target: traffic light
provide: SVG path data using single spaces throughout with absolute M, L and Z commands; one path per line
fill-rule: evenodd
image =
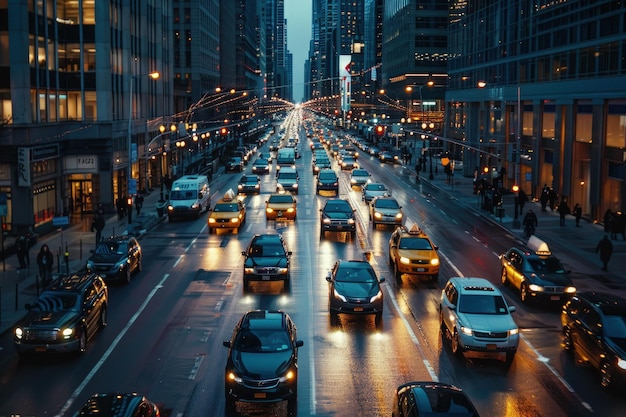
M 224 127 L 220 129 L 220 135 L 223 136 L 227 136 L 228 132 L 228 129 L 225 127 Z
M 385 127 L 381 125 L 377 125 L 375 129 L 377 137 L 378 136 L 383 136 L 385 132 Z

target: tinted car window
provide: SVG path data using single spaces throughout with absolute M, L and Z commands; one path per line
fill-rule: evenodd
M 228 203 L 229 204 L 216 204 L 216 205 L 213 210 L 215 212 L 238 212 L 240 207 L 236 204 L 232 204 Z
M 342 267 L 338 268 L 337 272 L 335 277 L 336 281 L 345 282 L 372 282 L 377 281 L 374 271 L 370 268 L 356 267 L 351 267 Z
M 543 259 L 537 258 L 539 259 L 528 259 L 528 263 L 530 267 L 533 271 L 544 273 L 564 273 L 565 271 L 561 263 L 555 258 L 549 258 Z
M 432 245 L 428 239 L 420 238 L 404 238 L 400 240 L 399 249 L 416 250 L 433 250 Z
M 99 244 L 96 248 L 95 253 L 103 255 L 118 254 L 126 254 L 128 250 L 127 241 L 120 241 L 118 242 L 107 242 Z
M 459 312 L 470 314 L 509 314 L 504 300 L 501 296 L 485 295 L 479 295 L 467 294 L 462 297 L 462 301 L 459 307 Z

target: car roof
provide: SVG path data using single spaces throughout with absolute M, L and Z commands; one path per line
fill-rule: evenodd
M 501 295 L 500 291 L 494 286 L 491 282 L 484 278 L 472 277 L 452 277 L 449 281 L 455 284 L 461 293 L 466 294 L 481 294 L 490 293 L 496 295 Z
M 261 243 L 268 243 L 282 242 L 282 237 L 280 234 L 276 233 L 268 233 L 264 234 L 258 234 L 254 235 L 251 241 L 252 242 L 256 244 Z
M 583 298 L 593 305 L 605 315 L 617 315 L 626 316 L 626 299 L 610 293 L 602 292 L 584 292 L 576 294 L 576 297 Z
M 257 329 L 281 329 L 285 327 L 286 313 L 280 310 L 253 310 L 245 313 L 242 324 L 242 328 Z
M 146 400 L 145 397 L 136 393 L 102 393 L 94 394 L 75 415 L 78 416 L 120 417 L 134 416 L 139 405 L 142 401 Z
M 362 268 L 365 269 L 373 269 L 373 268 L 369 262 L 364 260 L 339 260 L 338 263 L 338 267 Z

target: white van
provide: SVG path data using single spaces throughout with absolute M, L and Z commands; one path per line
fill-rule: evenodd
M 281 166 L 286 167 L 291 167 L 295 169 L 295 163 L 296 157 L 294 148 L 287 148 L 283 147 L 278 150 L 276 159 L 277 167 L 277 171 L 280 171 Z
M 169 196 L 168 217 L 171 222 L 174 219 L 192 217 L 199 218 L 202 211 L 207 211 L 210 207 L 210 197 L 209 182 L 207 176 L 203 175 L 186 175 L 173 182 Z

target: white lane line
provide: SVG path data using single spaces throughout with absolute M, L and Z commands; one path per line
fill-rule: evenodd
M 311 374 L 310 385 L 310 398 L 312 398 L 310 406 L 309 415 L 312 416 L 316 415 L 316 404 L 317 400 L 316 393 L 316 389 L 315 385 L 317 380 L 315 370 L 316 369 L 315 362 L 315 351 L 314 353 L 313 345 L 309 350 L 310 376 Z M 305 253 L 311 254 L 313 251 L 311 247 L 311 239 L 304 239 L 305 243 Z M 306 264 L 306 270 L 313 271 L 311 255 L 306 257 L 307 266 Z M 313 289 L 313 279 L 308 279 L 308 294 L 314 294 Z M 315 334 L 311 325 L 309 328 L 309 340 L 315 340 Z
M 81 393 L 94 377 L 99 370 L 105 363 L 108 358 L 119 343 L 135 322 L 159 289 L 162 288 L 165 281 L 169 278 L 169 274 L 165 274 L 162 279 L 151 291 L 138 309 L 125 326 L 116 337 L 106 351 L 79 385 L 55 417 L 63 417 Z

